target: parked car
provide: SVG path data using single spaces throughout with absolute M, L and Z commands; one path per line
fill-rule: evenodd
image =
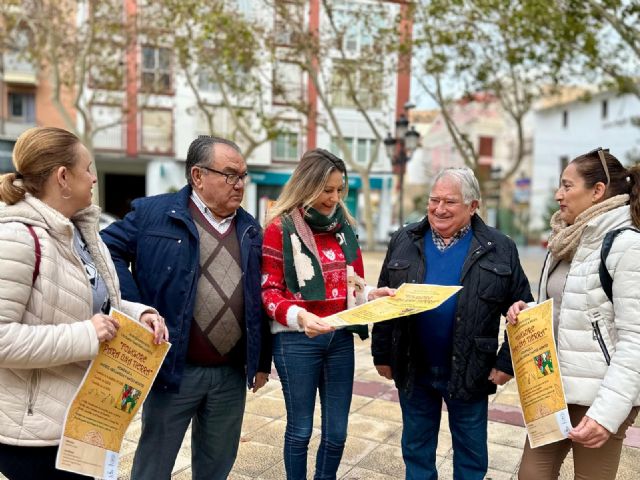
M 116 221 L 120 219 L 114 215 L 104 212 L 103 211 L 100 215 L 99 222 L 99 230 L 101 230 L 105 228 Z

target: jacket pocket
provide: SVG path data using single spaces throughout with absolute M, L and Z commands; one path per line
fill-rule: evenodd
M 482 262 L 478 264 L 480 268 L 479 275 L 479 283 L 478 294 L 481 299 L 493 302 L 503 302 L 509 289 L 509 284 L 512 273 L 511 266 L 504 264 L 486 262 Z
M 188 242 L 186 238 L 182 238 L 180 235 L 167 232 L 153 231 L 147 231 L 142 237 L 138 245 L 138 248 L 136 265 L 139 275 L 153 278 L 157 276 L 169 277 L 176 274 L 176 269 L 185 263 L 183 257 L 188 248 Z
M 400 259 L 395 260 L 393 259 L 386 265 L 388 275 L 389 283 L 389 287 L 393 288 L 397 288 L 403 283 L 407 283 L 411 264 L 408 260 Z
M 495 337 L 475 337 L 474 339 L 475 345 L 477 350 L 484 353 L 496 354 L 498 347 L 498 339 Z
M 496 354 L 498 347 L 498 339 L 495 337 L 475 337 L 473 345 L 475 348 L 471 348 L 469 359 L 466 365 L 465 382 L 468 390 L 476 392 L 486 392 L 489 384 L 488 376 L 495 363 Z
M 40 384 L 41 373 L 40 369 L 34 369 L 31 374 L 28 381 L 27 390 L 27 415 L 33 415 L 33 409 L 39 392 Z
M 605 361 L 608 366 L 610 365 L 610 351 L 607 345 L 603 331 L 600 326 L 601 315 L 597 312 L 591 312 L 590 316 L 592 328 L 592 337 L 594 341 L 596 341 L 603 355 Z M 606 332 L 606 326 L 605 329 Z

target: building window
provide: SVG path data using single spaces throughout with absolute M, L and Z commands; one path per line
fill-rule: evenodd
M 606 120 L 608 116 L 608 102 L 607 100 L 603 100 L 601 103 L 601 118 L 604 120 Z
M 305 23 L 304 12 L 304 3 L 297 1 L 276 0 L 274 4 L 275 6 L 274 33 L 274 44 L 281 46 L 288 46 L 293 44 L 295 39 L 296 30 Z
M 142 120 L 141 151 L 149 153 L 168 154 L 173 154 L 173 116 L 171 110 L 153 109 L 146 109 L 141 112 Z
M 157 93 L 170 93 L 172 90 L 171 51 L 169 48 L 160 48 L 145 46 L 142 49 L 142 86 L 143 90 Z
M 228 66 L 215 66 L 212 68 L 217 68 L 220 74 L 224 79 L 223 86 L 226 86 L 226 90 L 233 92 L 240 90 L 252 81 L 251 76 L 251 72 L 247 67 L 236 61 L 232 61 Z M 210 66 L 201 66 L 198 75 L 198 85 L 199 89 L 206 92 L 217 93 L 221 91 L 220 85 L 216 80 Z M 210 58 L 215 58 L 215 54 L 212 50 Z
M 569 113 L 569 112 L 565 110 L 562 115 L 562 124 L 563 128 L 567 128 L 568 127 Z
M 35 123 L 35 95 L 31 93 L 9 93 L 8 98 L 8 115 L 10 121 L 20 123 Z
M 207 92 L 219 92 L 220 88 L 219 84 L 214 80 L 211 77 L 207 71 L 201 70 L 198 74 L 198 86 L 200 90 Z
M 274 66 L 273 79 L 273 104 L 282 104 L 299 103 L 303 97 L 303 86 L 302 71 L 300 66 L 294 63 L 277 60 Z
M 344 141 L 348 150 L 351 154 L 351 158 L 357 163 L 363 165 L 367 165 L 374 152 L 375 144 L 375 139 L 360 138 L 344 137 Z M 341 158 L 345 158 L 345 154 L 339 146 L 337 137 L 332 137 L 330 150 L 335 154 Z M 376 158 L 372 164 L 376 164 L 379 158 Z
M 299 155 L 300 135 L 296 132 L 282 132 L 272 141 L 272 156 L 273 160 L 286 161 L 295 161 L 299 160 Z
M 569 163 L 569 157 L 565 155 L 561 156 L 560 157 L 560 177 L 568 165 Z
M 493 158 L 493 137 L 489 137 L 479 136 L 479 145 L 478 152 L 480 157 L 484 157 Z
M 379 65 L 358 65 L 357 62 L 350 61 L 334 60 L 332 79 L 332 104 L 336 107 L 356 107 L 356 99 L 363 108 L 380 108 L 382 99 L 383 80 L 382 69 Z M 353 90 L 350 89 L 349 80 L 351 80 L 353 86 Z
M 341 7 L 336 8 L 334 15 L 338 32 L 342 35 L 342 48 L 345 53 L 353 58 L 369 52 L 375 43 L 374 35 L 379 32 L 385 27 L 390 27 L 389 22 L 385 17 L 384 11 L 380 7 L 376 7 L 374 4 L 368 5 L 369 9 L 365 15 L 362 11 L 355 11 L 350 7 L 345 7 L 347 3 Z
M 94 104 L 90 107 L 95 129 L 94 132 L 93 145 L 95 149 L 118 150 L 123 150 L 125 147 L 125 130 L 124 125 L 126 116 L 120 105 L 98 104 Z

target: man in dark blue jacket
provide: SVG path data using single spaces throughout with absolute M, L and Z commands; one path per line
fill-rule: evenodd
M 214 137 L 202 136 L 192 142 L 187 155 L 186 176 L 189 184 L 179 192 L 134 200 L 131 213 L 102 232 L 102 237 L 109 248 L 119 276 L 123 298 L 152 305 L 164 315 L 172 345 L 143 408 L 141 438 L 135 455 L 131 479 L 136 480 L 169 479 L 178 452 L 189 424 L 192 420 L 192 470 L 194 479 L 226 479 L 235 461 L 239 442 L 246 395 L 245 382 L 255 392 L 266 383 L 271 367 L 270 331 L 261 306 L 261 229 L 255 219 L 240 207 L 247 177 L 247 166 L 234 142 Z
M 402 449 L 407 480 L 434 480 L 438 478 L 436 467 L 436 451 L 443 399 L 447 406 L 453 449 L 453 479 L 458 480 L 483 480 L 488 468 L 487 438 L 488 395 L 496 392 L 496 386 L 506 383 L 513 375 L 510 353 L 506 339 L 498 351 L 501 317 L 516 299 L 532 300 L 529 284 L 521 266 L 515 244 L 508 237 L 485 224 L 476 213 L 480 197 L 479 184 L 469 168 L 446 169 L 436 176 L 429 200 L 427 218 L 421 222 L 404 227 L 393 235 L 381 272 L 378 286 L 398 287 L 403 283 L 419 283 L 463 286 L 459 293 L 435 309 L 409 318 L 378 323 L 373 327 L 372 348 L 374 363 L 380 375 L 394 380 L 398 388 L 403 419 Z

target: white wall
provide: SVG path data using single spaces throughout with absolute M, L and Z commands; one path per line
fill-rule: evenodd
M 597 147 L 609 148 L 611 153 L 624 164 L 628 163 L 627 157 L 634 151 L 640 151 L 640 127 L 632 125 L 632 118 L 640 116 L 640 102 L 635 96 L 627 95 L 619 96 L 609 92 L 593 96 L 589 102 L 577 101 L 547 109 L 536 111 L 534 117 L 534 150 L 530 229 L 535 230 L 543 230 L 549 227 L 542 222 L 547 203 L 557 187 L 561 172 L 561 157 L 565 156 L 570 160 Z M 602 118 L 602 103 L 604 99 L 608 104 L 608 114 L 606 119 Z M 563 127 L 563 111 L 568 111 L 568 127 Z

